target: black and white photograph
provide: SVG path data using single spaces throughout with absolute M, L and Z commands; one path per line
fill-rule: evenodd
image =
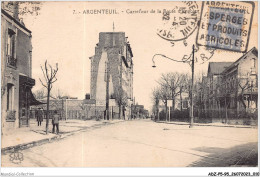
M 1 176 L 35 176 L 50 175 L 51 171 L 40 167 L 58 167 L 65 170 L 58 174 L 64 176 L 73 174 L 65 171 L 71 167 L 83 170 L 105 168 L 140 168 L 166 168 L 171 176 L 197 175 L 212 176 L 259 176 L 258 159 L 258 1 L 40 1 L 1 1 Z M 187 172 L 200 169 L 212 169 L 207 171 Z M 122 174 L 128 176 L 133 174 L 126 172 Z M 152 173 L 157 176 L 163 173 Z M 182 171 L 176 175 L 178 169 Z

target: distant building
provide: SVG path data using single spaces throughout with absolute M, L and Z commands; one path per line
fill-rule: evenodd
M 137 104 L 133 105 L 132 106 L 132 118 L 147 118 L 149 115 L 149 111 L 145 109 L 144 110 L 144 105 L 140 105 Z
M 119 109 L 121 106 L 121 112 L 124 118 L 129 119 L 131 115 L 131 107 L 133 100 L 133 62 L 132 58 L 133 56 L 131 48 L 129 42 L 128 42 L 124 32 L 100 32 L 99 35 L 99 42 L 95 48 L 95 55 L 92 57 L 90 57 L 91 61 L 91 83 L 90 98 L 96 100 L 96 112 L 97 116 L 102 117 L 104 116 L 104 112 L 106 109 L 106 104 L 109 104 L 109 108 L 111 112 L 111 116 L 118 119 Z
M 57 99 L 51 97 L 49 101 L 49 111 L 51 119 L 53 114 L 56 110 L 63 120 L 66 119 L 86 119 L 90 118 L 89 115 L 88 102 L 87 102 L 84 100 L 76 99 L 72 97 L 70 97 L 64 96 L 63 98 Z M 45 117 L 43 118 L 46 118 L 46 114 L 47 106 L 46 104 L 43 104 L 39 105 L 31 107 L 32 112 L 33 116 L 31 117 L 35 117 L 35 112 L 37 112 L 38 108 L 42 108 L 45 114 Z M 47 101 L 47 98 L 43 98 L 45 99 L 40 99 L 38 100 L 44 103 L 48 102 Z
M 15 128 L 29 125 L 30 109 L 29 109 L 31 105 L 40 104 L 34 97 L 30 89 L 35 85 L 35 80 L 31 78 L 32 76 L 32 47 L 31 40 L 32 38 L 31 31 L 27 29 L 21 19 L 18 18 L 18 2 L 2 2 L 1 5 L 1 97 L 2 104 L 1 106 L 2 128 L 5 129 L 11 129 Z
M 175 109 L 180 110 L 185 110 L 189 108 L 189 93 L 185 92 L 183 92 L 181 98 L 176 98 L 175 103 L 176 106 Z

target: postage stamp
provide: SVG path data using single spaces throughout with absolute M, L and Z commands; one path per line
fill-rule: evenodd
M 197 3 L 194 1 L 187 1 L 185 2 L 181 2 L 183 6 L 174 6 L 172 10 L 168 10 L 164 9 L 162 19 L 163 23 L 162 27 L 158 28 L 157 30 L 157 34 L 161 37 L 167 40 L 172 41 L 180 41 L 186 39 L 194 32 L 197 27 L 197 24 L 199 17 L 198 18 L 199 10 Z
M 207 1 L 202 3 L 201 18 L 199 28 L 197 36 L 197 44 L 202 45 L 208 47 L 239 52 L 246 52 L 247 50 L 250 33 L 253 15 L 254 9 L 254 2 L 216 2 L 212 1 L 212 2 Z

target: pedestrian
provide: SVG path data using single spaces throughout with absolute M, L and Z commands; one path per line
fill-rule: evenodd
M 59 116 L 56 110 L 55 109 L 54 114 L 52 120 L 53 128 L 52 133 L 55 133 L 55 125 L 56 127 L 56 134 L 59 134 Z
M 36 115 L 37 117 L 38 126 L 41 126 L 41 122 L 43 121 L 43 110 L 40 108 L 39 108 Z

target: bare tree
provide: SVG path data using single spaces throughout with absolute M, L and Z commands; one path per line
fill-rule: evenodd
M 69 95 L 67 95 L 59 88 L 57 89 L 56 89 L 52 92 L 51 96 L 57 99 L 62 99 L 62 97 L 67 96 Z
M 119 87 L 115 90 L 115 100 L 117 103 L 119 107 L 119 118 L 121 118 L 122 111 L 122 107 L 126 106 L 127 102 L 127 96 L 123 89 Z
M 183 101 L 182 94 L 185 92 L 189 92 L 189 84 L 191 80 L 191 78 L 186 74 L 180 74 L 179 90 L 180 102 L 180 108 L 182 112 L 183 110 Z
M 155 115 L 155 119 L 156 117 L 159 122 L 159 104 L 160 96 L 160 92 L 159 88 L 155 88 L 154 90 L 153 88 L 152 94 L 152 98 L 154 105 L 154 110 L 153 110 Z
M 49 106 L 50 92 L 53 86 L 53 83 L 57 81 L 56 75 L 58 71 L 58 63 L 56 63 L 56 67 L 54 70 L 50 64 L 49 63 L 47 67 L 47 60 L 45 61 L 44 70 L 42 66 L 41 67 L 44 76 L 45 82 L 44 82 L 40 79 L 39 79 L 41 83 L 47 90 L 47 105 L 46 122 L 46 134 L 48 134 L 49 118 Z
M 245 103 L 243 98 L 244 96 L 244 92 L 250 87 L 250 83 L 249 78 L 247 75 L 242 76 L 241 74 L 237 79 L 239 88 L 240 89 L 241 97 L 241 102 L 243 103 L 244 107 L 246 107 L 246 103 Z
M 158 82 L 160 85 L 170 91 L 170 97 L 172 100 L 172 104 L 173 110 L 175 107 L 175 99 L 180 93 L 180 88 L 181 82 L 183 78 L 183 75 L 179 73 L 175 72 L 170 72 L 172 73 L 163 74 Z
M 164 103 L 166 112 L 166 121 L 168 117 L 168 113 L 167 115 L 168 112 L 167 99 L 168 101 L 171 96 L 170 92 L 171 92 L 168 86 L 164 85 L 161 85 L 160 88 L 159 92 L 160 94 L 159 93 L 160 100 Z
M 36 91 L 33 93 L 36 99 L 44 99 L 47 95 L 43 87 L 42 89 L 40 89 Z

